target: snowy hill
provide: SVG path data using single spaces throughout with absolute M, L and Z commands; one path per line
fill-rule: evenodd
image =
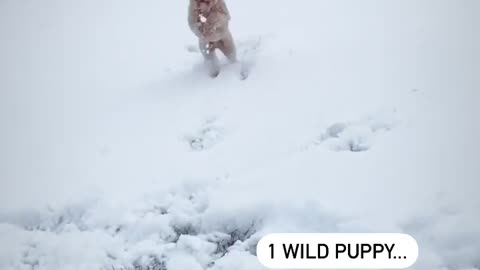
M 186 23 L 187 1 L 64 0 L 22 1 L 0 1 L 0 269 L 164 269 L 263 270 L 255 256 L 255 246 L 259 238 L 269 232 L 404 232 L 416 237 L 421 251 L 415 269 L 480 269 L 480 206 L 479 191 L 480 109 L 480 2 L 476 0 L 329 1 L 243 0 L 226 1 L 233 16 L 231 28 L 241 53 L 257 44 L 255 53 L 239 54 L 254 65 L 247 81 L 238 80 L 238 66 L 226 66 L 218 78 L 213 80 L 203 73 L 201 55 L 194 49 L 196 42 Z

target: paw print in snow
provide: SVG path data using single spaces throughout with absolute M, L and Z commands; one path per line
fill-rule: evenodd
M 345 125 L 343 130 L 334 130 L 339 127 L 337 124 L 327 129 L 331 132 L 333 127 L 334 131 L 339 133 L 332 133 L 336 135 L 332 137 L 327 137 L 325 142 L 331 150 L 338 151 L 342 151 L 361 152 L 369 150 L 371 147 L 371 140 L 373 133 L 371 129 L 367 127 L 359 126 L 349 126 L 342 124 L 340 125 Z
M 382 132 L 391 130 L 398 122 L 395 112 L 391 113 L 384 113 L 371 116 L 359 121 L 342 123 L 341 122 L 330 125 L 314 143 L 314 145 L 326 144 L 328 148 L 334 151 L 342 151 L 361 152 L 369 150 L 372 146 L 372 142 L 376 135 Z
M 186 136 L 186 139 L 191 149 L 195 151 L 204 151 L 210 149 L 216 145 L 223 140 L 224 136 L 224 129 L 215 123 L 215 121 L 208 121 L 202 128 L 195 133 Z

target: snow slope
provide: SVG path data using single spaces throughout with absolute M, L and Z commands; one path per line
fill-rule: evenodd
M 239 80 L 237 66 L 227 66 L 217 80 L 209 79 L 202 70 L 200 55 L 192 48 L 197 44 L 186 23 L 187 1 L 65 0 L 22 1 L 2 0 L 0 7 L 0 269 L 230 269 L 262 269 L 255 257 L 255 242 L 267 232 L 402 232 L 414 235 L 420 246 L 420 257 L 414 269 L 480 269 L 479 141 L 480 61 L 480 2 L 476 0 L 343 0 L 339 1 L 231 0 L 227 2 L 233 17 L 232 29 L 241 52 L 260 42 L 255 55 L 242 56 L 255 63 L 248 81 Z

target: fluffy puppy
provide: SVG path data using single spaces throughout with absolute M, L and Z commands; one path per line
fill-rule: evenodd
M 215 77 L 220 73 L 220 68 L 217 56 L 215 50 L 218 49 L 232 62 L 236 62 L 236 50 L 232 35 L 231 34 L 229 28 L 230 14 L 225 4 L 224 0 L 190 0 L 188 16 L 188 22 L 191 30 L 199 38 L 199 47 L 206 62 L 209 69 L 210 76 Z

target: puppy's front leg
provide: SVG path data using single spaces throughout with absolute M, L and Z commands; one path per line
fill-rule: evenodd
M 200 39 L 199 44 L 200 50 L 205 60 L 205 62 L 209 72 L 210 77 L 216 77 L 219 75 L 220 71 L 220 66 L 218 58 L 215 52 L 216 46 L 217 45 L 213 42 L 206 42 Z

